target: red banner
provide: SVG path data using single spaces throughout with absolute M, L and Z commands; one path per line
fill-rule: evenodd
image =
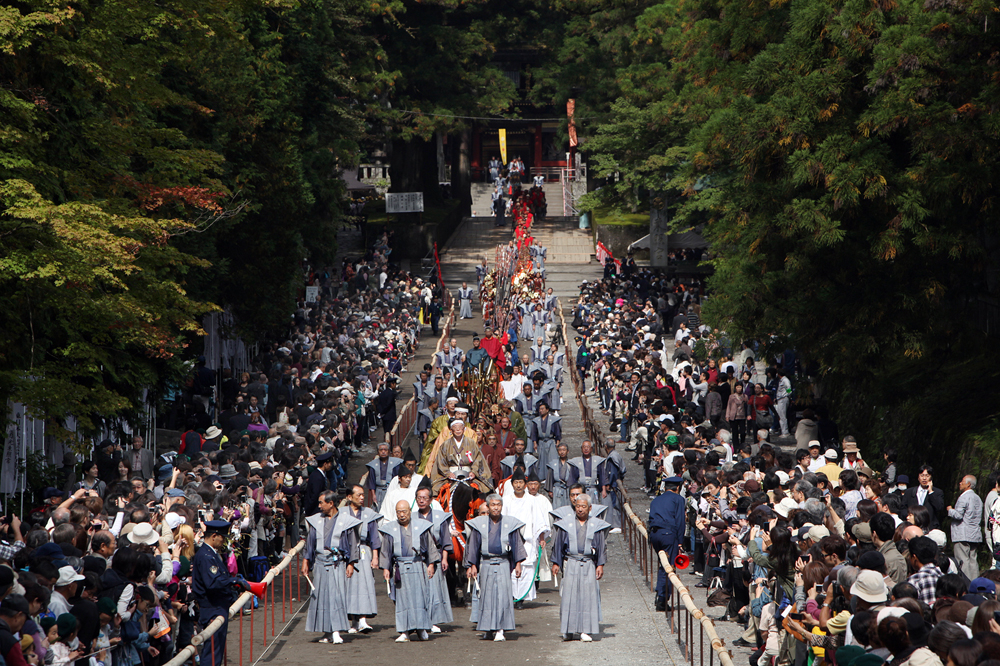
M 575 99 L 570 98 L 567 102 L 568 131 L 569 139 L 569 144 L 571 148 L 578 146 L 578 139 L 575 124 Z M 568 164 L 567 166 L 573 166 Z
M 438 253 L 438 247 L 436 241 L 434 244 L 434 258 L 438 274 L 438 283 L 443 290 L 444 286 L 443 278 L 441 270 L 441 266 Z
M 599 262 L 603 265 L 608 258 L 615 260 L 612 254 L 606 247 L 602 242 L 597 242 L 596 256 Z
M 603 265 L 609 260 L 613 261 L 616 267 L 616 273 L 620 274 L 621 270 L 621 260 L 615 259 L 610 250 L 601 242 L 597 243 L 596 255 L 599 262 Z

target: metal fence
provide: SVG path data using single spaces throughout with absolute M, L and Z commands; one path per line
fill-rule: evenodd
M 633 510 L 626 489 L 620 481 L 615 489 L 627 520 L 622 521 L 623 537 L 633 562 L 638 564 L 649 589 L 654 589 L 659 570 L 663 568 L 672 586 L 670 610 L 667 615 L 670 628 L 690 665 L 694 666 L 696 661 L 705 666 L 707 654 L 708 665 L 713 666 L 716 657 L 723 666 L 734 666 L 731 653 L 726 649 L 724 640 L 719 637 L 712 619 L 697 606 L 689 591 L 677 575 L 667 554 L 663 551 L 656 551 L 650 544 L 646 525 Z M 604 437 L 593 411 L 588 405 L 575 361 L 575 348 L 567 330 L 565 317 L 560 303 L 557 298 L 557 306 L 563 337 L 566 341 L 567 365 L 572 364 L 571 377 L 587 435 L 597 447 L 604 442 Z M 706 635 L 709 642 L 706 650 Z

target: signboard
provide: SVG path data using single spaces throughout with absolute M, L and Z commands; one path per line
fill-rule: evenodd
M 424 212 L 423 192 L 409 192 L 405 193 L 386 193 L 386 213 L 403 213 Z
M 507 152 L 506 129 L 498 129 L 499 142 L 501 155 L 501 160 L 503 165 L 507 166 Z
M 306 288 L 305 299 L 307 303 L 314 303 L 318 302 L 319 290 L 319 286 L 307 286 Z

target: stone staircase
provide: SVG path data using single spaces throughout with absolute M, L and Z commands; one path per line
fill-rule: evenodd
M 467 217 L 443 250 L 441 260 L 458 271 L 474 271 L 474 266 L 480 263 L 484 250 L 489 265 L 493 266 L 496 246 L 510 241 L 512 237 L 509 223 L 501 228 L 494 227 L 492 217 Z M 594 254 L 595 250 L 591 230 L 579 230 L 577 218 L 551 217 L 532 226 L 532 235 L 540 240 L 543 246 L 548 247 L 546 265 L 586 265 L 596 261 Z
M 578 218 L 566 217 L 549 217 L 544 221 L 533 226 L 533 236 L 541 241 L 542 245 L 547 248 L 547 265 L 571 264 L 576 265 L 588 264 L 594 258 L 595 248 L 592 234 L 590 229 L 578 229 L 579 223 Z
M 493 217 L 491 209 L 493 185 L 486 183 L 473 183 L 471 187 L 472 201 L 472 217 Z M 562 185 L 558 182 L 548 182 L 543 184 L 549 215 L 562 215 L 563 209 Z M 531 187 L 523 183 L 522 187 Z

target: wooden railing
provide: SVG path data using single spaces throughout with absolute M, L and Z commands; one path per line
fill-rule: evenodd
M 390 445 L 399 444 L 403 446 L 405 440 L 414 427 L 420 406 L 414 395 L 405 403 L 399 414 L 393 427 L 387 437 Z M 449 290 L 444 289 L 444 301 L 449 310 L 435 348 L 434 353 L 440 351 L 451 336 L 451 332 L 455 319 L 454 301 Z
M 723 666 L 734 666 L 732 655 L 727 649 L 724 640 L 719 637 L 712 619 L 698 607 L 690 592 L 677 575 L 667 553 L 663 551 L 658 551 L 650 544 L 647 526 L 632 508 L 625 486 L 619 481 L 615 490 L 625 518 L 622 522 L 624 539 L 633 561 L 638 564 L 649 588 L 655 588 L 658 572 L 662 567 L 672 585 L 672 596 L 668 618 L 671 629 L 675 634 L 678 645 L 682 647 L 690 666 L 695 666 L 696 654 L 701 666 L 705 664 L 705 637 L 709 637 L 708 664 L 713 666 L 716 656 Z M 572 364 L 572 380 L 587 435 L 595 447 L 603 445 L 604 436 L 587 401 L 576 366 L 573 340 L 569 337 L 561 304 L 557 298 L 557 306 L 563 337 L 566 342 L 567 365 Z M 696 643 L 694 625 L 699 624 L 699 637 Z

